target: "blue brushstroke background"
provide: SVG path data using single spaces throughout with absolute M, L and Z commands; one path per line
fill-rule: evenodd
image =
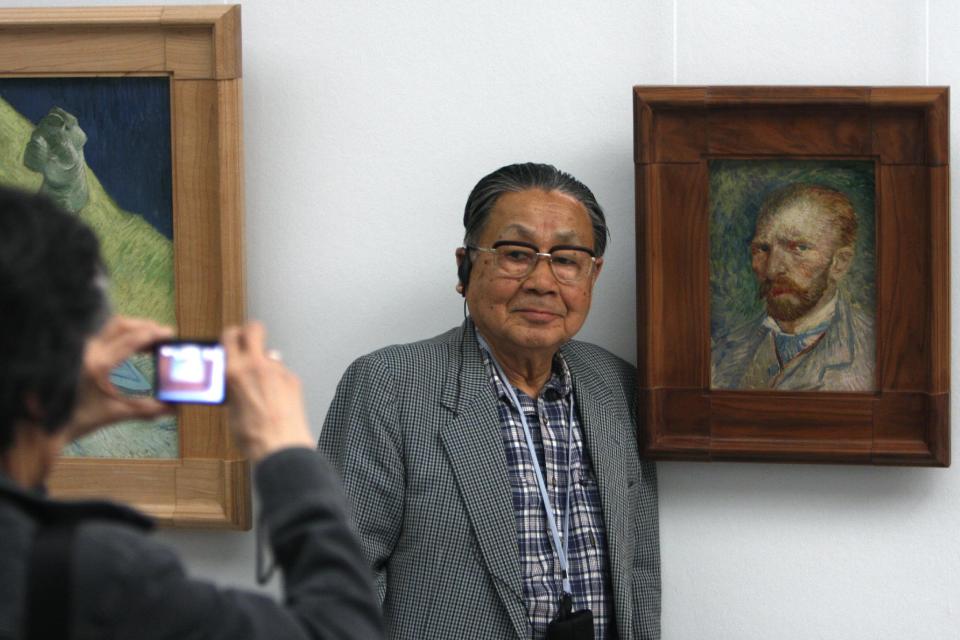
M 172 182 L 169 77 L 119 77 L 115 78 L 0 78 L 0 95 L 24 116 L 35 124 L 55 105 L 73 114 L 88 137 L 84 150 L 85 159 L 108 193 L 121 208 L 140 215 L 168 239 L 172 239 Z

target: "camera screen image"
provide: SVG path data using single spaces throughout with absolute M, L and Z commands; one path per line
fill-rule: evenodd
M 156 366 L 157 378 L 156 399 L 166 402 L 219 404 L 225 400 L 225 354 L 222 346 L 217 344 L 185 343 L 166 343 L 158 346 L 156 350 L 157 359 Z

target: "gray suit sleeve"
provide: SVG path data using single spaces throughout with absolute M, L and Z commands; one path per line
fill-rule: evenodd
M 254 592 L 220 588 L 204 581 L 190 579 L 173 552 L 137 531 L 95 524 L 86 530 L 77 550 L 77 638 L 113 637 L 160 638 L 301 640 L 305 638 L 354 640 L 383 638 L 382 625 L 371 582 L 355 536 L 348 525 L 344 501 L 333 468 L 312 450 L 299 448 L 281 451 L 265 459 L 256 469 L 256 480 L 263 502 L 263 519 L 276 561 L 284 573 L 284 603 Z
M 326 418 L 318 443 L 319 450 L 328 457 L 341 474 L 348 500 L 367 560 L 374 573 L 376 588 L 381 604 L 387 597 L 387 579 L 388 563 L 402 531 L 404 513 L 405 467 L 395 380 L 389 373 L 377 353 L 361 357 L 351 365 L 342 378 Z

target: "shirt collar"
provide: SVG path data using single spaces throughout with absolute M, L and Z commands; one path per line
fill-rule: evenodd
M 775 334 L 788 335 L 797 335 L 821 333 L 826 330 L 830 322 L 836 313 L 838 296 L 835 294 L 831 300 L 822 308 L 805 319 L 796 326 L 794 331 L 790 333 L 785 332 L 772 317 L 768 316 L 764 320 L 763 325 L 772 330 Z
M 551 375 L 541 391 L 541 395 L 547 400 L 564 399 L 572 392 L 572 377 L 565 359 L 558 350 L 553 359 Z M 509 394 L 505 385 L 508 382 L 501 379 L 494 364 L 492 355 L 480 342 L 480 349 L 484 364 L 489 374 L 495 390 L 500 399 L 509 399 Z M 520 390 L 516 389 L 518 397 L 524 393 Z

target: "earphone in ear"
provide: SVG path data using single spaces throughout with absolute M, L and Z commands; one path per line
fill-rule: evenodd
M 464 247 L 462 260 L 459 263 L 457 272 L 459 283 L 457 288 L 460 293 L 465 296 L 466 288 L 469 282 L 470 274 L 472 267 L 472 263 L 469 249 L 465 248 Z

